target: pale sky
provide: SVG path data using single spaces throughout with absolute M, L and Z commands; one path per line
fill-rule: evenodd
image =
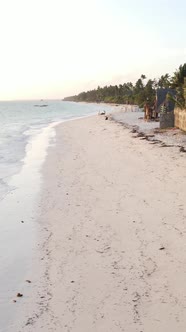
M 166 72 L 171 73 L 186 61 L 186 42 L 185 38 L 186 28 L 186 0 L 180 0 L 90 0 L 0 0 L 0 100 L 49 98 L 62 98 L 66 96 L 76 94 L 82 91 L 110 84 L 122 84 L 127 81 L 135 82 L 142 73 L 151 78 L 158 77 Z

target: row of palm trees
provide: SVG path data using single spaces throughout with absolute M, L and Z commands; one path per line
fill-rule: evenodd
M 184 89 L 184 80 L 186 80 L 186 63 L 180 66 L 171 77 L 167 72 L 164 76 L 163 74 L 159 79 L 149 79 L 147 80 L 145 75 L 141 75 L 141 77 L 137 80 L 135 84 L 128 82 L 123 84 L 115 85 L 111 85 L 103 87 L 98 86 L 98 88 L 90 91 L 82 92 L 78 95 L 65 98 L 64 100 L 71 101 L 75 101 L 100 102 L 119 103 L 138 104 L 141 108 L 143 105 L 145 100 L 148 98 L 149 102 L 153 103 L 155 98 L 156 92 L 158 88 L 171 88 L 175 90 L 177 95 L 176 100 L 177 105 L 182 108 L 186 106 L 185 103 L 186 98 L 185 95 L 186 93 Z

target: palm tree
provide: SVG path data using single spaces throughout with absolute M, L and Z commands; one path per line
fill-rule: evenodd
M 179 69 L 175 71 L 171 81 L 172 81 L 172 87 L 174 88 L 179 87 L 184 84 L 184 79 L 186 76 L 186 63 L 184 64 L 179 66 Z
M 179 66 L 179 69 L 175 71 L 175 72 L 173 76 L 171 81 L 172 81 L 171 87 L 175 89 L 177 92 L 177 103 L 178 107 L 179 107 L 183 109 L 186 105 L 186 91 L 185 93 L 186 87 L 186 82 L 185 84 L 186 78 L 186 63 L 184 64 Z
M 142 81 L 143 80 L 147 78 L 146 77 L 143 73 L 141 76 Z
M 170 82 L 170 76 L 167 72 L 164 76 L 163 74 L 158 81 L 158 87 L 161 88 L 169 88 L 171 83 Z

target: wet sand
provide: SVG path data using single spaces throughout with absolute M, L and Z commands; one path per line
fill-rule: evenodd
M 186 224 L 186 206 L 185 202 L 186 192 L 186 154 L 182 153 L 176 148 L 162 148 L 149 142 L 133 138 L 129 130 L 116 123 L 104 120 L 103 116 L 94 116 L 89 118 L 63 123 L 56 128 L 56 146 L 50 148 L 43 174 L 44 181 L 38 221 L 41 229 L 41 237 L 38 244 L 39 254 L 36 263 L 37 268 L 31 284 L 32 295 L 24 298 L 23 318 L 13 328 L 15 332 L 19 331 L 96 332 L 117 332 L 121 331 L 132 332 L 157 332 L 174 331 L 185 332 L 186 324 Z

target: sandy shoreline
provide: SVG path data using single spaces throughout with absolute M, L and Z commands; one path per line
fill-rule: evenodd
M 185 331 L 186 323 L 186 306 L 185 285 L 186 269 L 185 265 L 186 255 L 186 210 L 185 201 L 186 193 L 185 156 L 174 148 L 163 149 L 148 142 L 132 138 L 132 134 L 128 130 L 113 122 L 105 121 L 103 117 L 95 116 L 89 118 L 63 123 L 56 128 L 57 136 L 56 147 L 50 147 L 43 174 L 44 180 L 39 219 L 42 237 L 38 245 L 40 249 L 36 264 L 37 270 L 33 277 L 31 286 L 32 296 L 24 299 L 25 303 L 22 320 L 11 331 L 65 331 L 69 332 L 106 331 L 146 332 Z

